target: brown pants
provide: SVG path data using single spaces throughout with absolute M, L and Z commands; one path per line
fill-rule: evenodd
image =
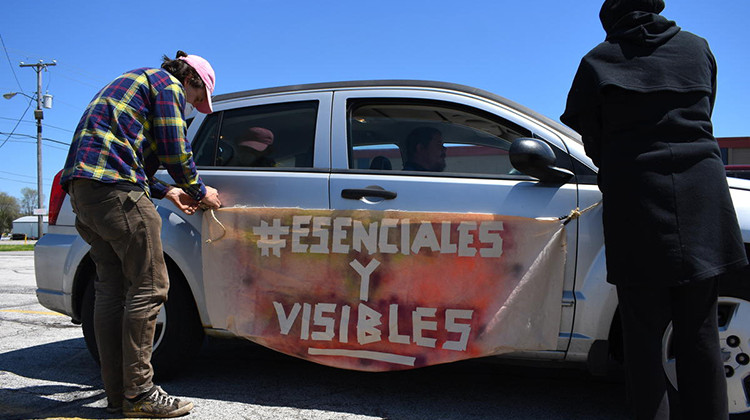
M 98 277 L 95 286 L 94 326 L 101 365 L 101 374 L 109 404 L 120 405 L 124 395 L 131 397 L 149 390 L 153 385 L 153 370 L 150 362 L 157 315 L 167 297 L 169 282 L 160 239 L 161 220 L 154 206 L 143 192 L 118 190 L 112 185 L 90 180 L 78 179 L 71 182 L 68 188 L 76 218 L 76 228 L 84 240 L 91 245 L 90 255 L 95 264 Z

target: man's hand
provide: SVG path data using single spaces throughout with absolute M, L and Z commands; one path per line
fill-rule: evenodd
M 217 209 L 221 207 L 221 202 L 219 198 L 218 191 L 214 188 L 206 186 L 207 193 L 200 202 L 200 205 L 203 207 L 213 209 Z
M 199 207 L 200 203 L 191 197 L 180 188 L 172 188 L 167 191 L 166 198 L 175 204 L 175 206 L 186 214 L 191 215 L 195 213 Z

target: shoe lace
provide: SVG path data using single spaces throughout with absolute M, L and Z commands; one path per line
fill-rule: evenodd
M 176 398 L 172 396 L 161 390 L 159 390 L 156 395 L 155 402 L 160 405 L 170 406 L 174 405 Z

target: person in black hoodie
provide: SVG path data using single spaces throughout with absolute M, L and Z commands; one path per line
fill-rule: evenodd
M 624 342 L 624 353 L 630 403 L 637 419 L 668 419 L 671 408 L 673 418 L 724 419 L 728 417 L 726 385 L 717 328 L 718 281 L 722 276 L 748 264 L 718 145 L 713 135 L 711 116 L 716 94 L 716 62 L 706 41 L 658 14 L 666 7 L 663 0 L 605 0 L 599 15 L 607 38 L 583 57 L 575 76 L 561 121 L 580 133 L 587 153 L 599 168 L 599 186 L 603 196 L 603 216 L 608 281 L 617 287 Z M 662 338 L 669 321 L 673 323 L 679 402 L 669 400 L 662 364 Z

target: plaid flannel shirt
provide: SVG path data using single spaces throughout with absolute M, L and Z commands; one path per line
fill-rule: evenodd
M 88 106 L 77 127 L 67 158 L 60 183 L 64 186 L 74 178 L 90 179 L 106 183 L 120 183 L 139 186 L 152 198 L 164 198 L 169 187 L 152 177 L 162 164 L 178 186 L 198 201 L 206 195 L 205 186 L 197 173 L 189 144 L 186 139 L 187 126 L 183 114 L 186 100 L 184 88 L 180 82 L 163 69 L 141 68 L 123 74 L 101 90 Z

